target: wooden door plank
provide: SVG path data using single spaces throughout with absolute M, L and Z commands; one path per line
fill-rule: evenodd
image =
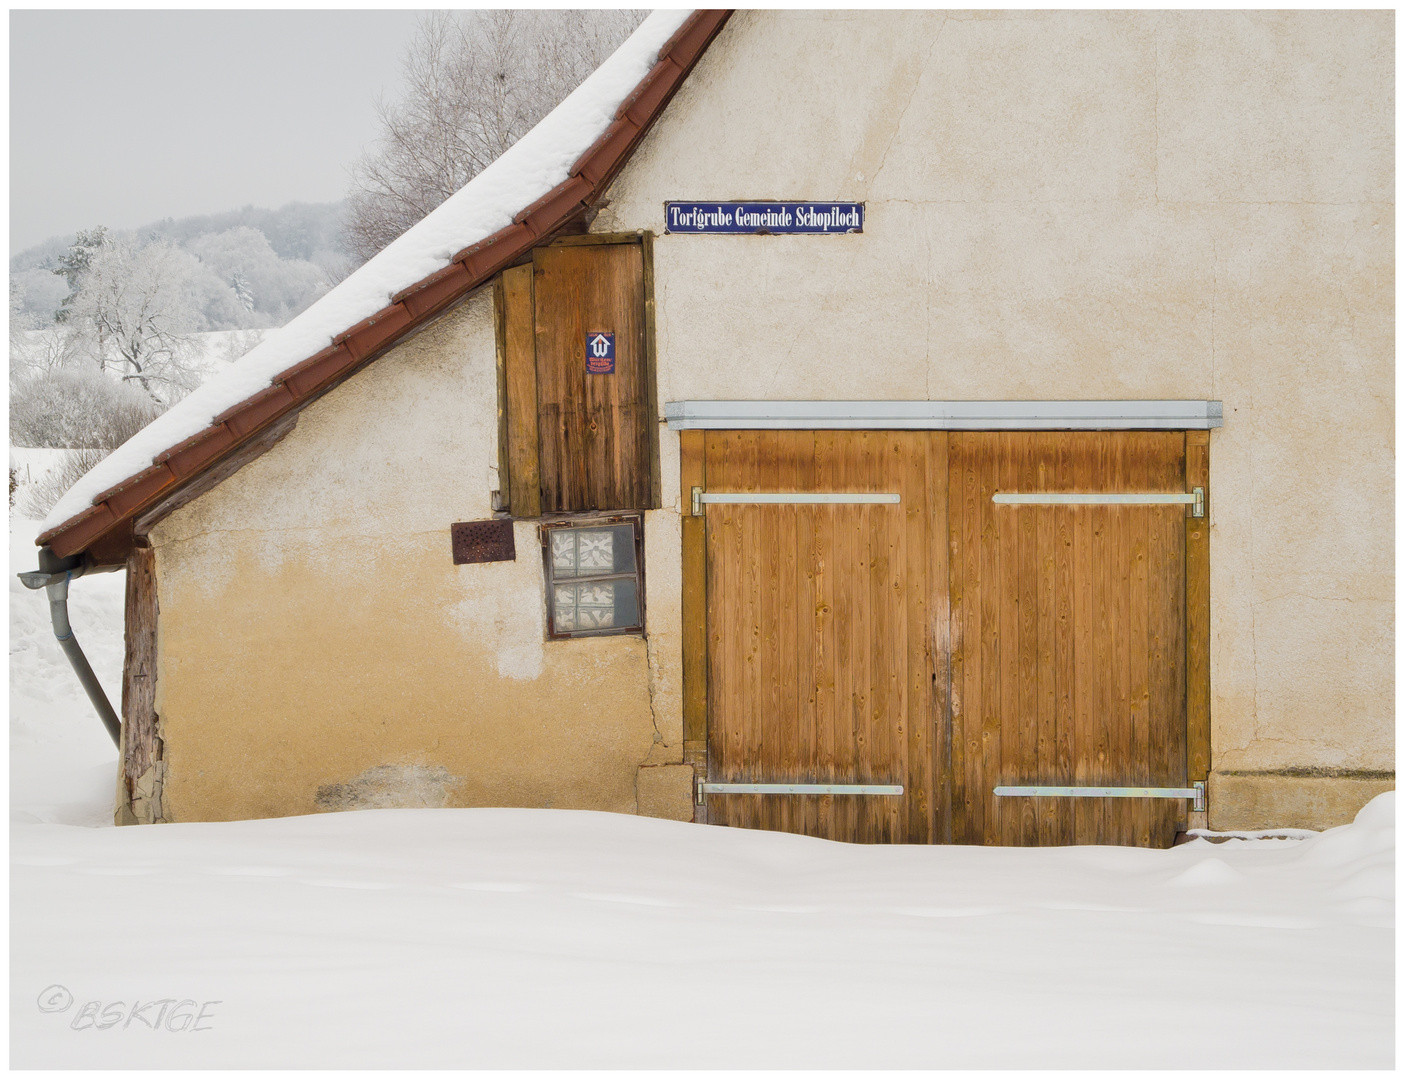
M 926 475 L 925 518 L 930 526 L 914 520 L 913 544 L 923 559 L 924 572 L 919 594 L 928 601 L 926 611 L 919 604 L 909 623 L 917 628 L 910 632 L 909 647 L 921 661 L 916 665 L 922 689 L 914 698 L 923 707 L 913 715 L 913 728 L 921 728 L 927 737 L 927 753 L 921 753 L 917 742 L 910 741 L 910 759 L 926 772 L 929 810 L 924 815 L 930 843 L 952 842 L 952 766 L 950 757 L 952 676 L 950 659 L 952 644 L 951 604 L 949 592 L 951 559 L 948 436 L 944 433 L 931 433 L 922 439 L 922 470 Z
M 750 733 L 750 753 L 756 764 L 756 779 L 762 782 L 780 778 L 786 772 L 788 755 L 780 735 L 785 698 L 782 652 L 787 646 L 782 637 L 784 613 L 791 587 L 783 578 L 784 561 L 782 544 L 778 543 L 787 506 L 758 506 L 747 509 L 752 520 L 758 553 L 758 624 L 757 628 L 759 691 L 754 729 Z M 781 491 L 781 432 L 760 431 L 751 433 L 756 449 L 755 478 L 759 491 Z M 786 796 L 762 796 L 759 800 L 760 828 L 780 830 Z
M 1094 610 L 1092 671 L 1094 683 L 1094 783 L 1117 783 L 1111 756 L 1113 695 L 1112 674 L 1113 664 L 1112 617 L 1116 577 L 1113 565 L 1114 560 L 1112 518 L 1117 508 L 1095 505 L 1092 509 L 1093 525 L 1093 576 Z M 1110 490 L 1112 451 L 1111 439 L 1105 436 L 1093 438 L 1093 490 Z M 1107 800 L 1092 800 L 1096 842 L 1101 842 L 1110 836 L 1114 826 L 1116 810 Z
M 858 593 L 867 594 L 867 565 L 856 539 L 860 524 L 854 507 L 836 505 L 831 508 L 834 521 L 834 608 L 836 635 L 834 755 L 834 778 L 854 776 L 856 765 L 856 703 L 859 693 L 858 683 L 866 674 L 867 647 L 857 643 L 867 636 L 866 611 L 861 611 Z M 836 438 L 834 462 L 835 491 L 849 490 L 855 481 L 856 449 L 851 438 Z M 835 838 L 856 836 L 858 815 L 855 798 L 844 798 L 835 801 L 831 811 L 836 827 Z M 864 662 L 858 661 L 861 650 Z
M 1148 714 L 1150 695 L 1148 677 L 1150 646 L 1148 631 L 1150 608 L 1147 555 L 1152 513 L 1149 508 L 1137 508 L 1129 521 L 1128 646 L 1129 744 L 1127 762 L 1132 771 L 1129 775 L 1128 784 L 1151 786 L 1149 719 Z M 1151 490 L 1150 459 L 1156 448 L 1143 439 L 1139 440 L 1128 463 L 1129 489 L 1145 491 Z M 1145 800 L 1129 800 L 1131 807 L 1131 842 L 1140 846 L 1150 846 L 1152 806 Z
M 971 759 L 978 748 L 979 698 L 980 639 L 976 612 L 979 602 L 975 564 L 979 557 L 978 531 L 974 521 L 974 446 L 964 433 L 953 433 L 949 438 L 949 486 L 951 502 L 949 529 L 953 554 L 949 569 L 952 637 L 951 652 L 952 675 L 951 712 L 952 840 L 956 843 L 976 843 L 971 780 Z
M 1117 784 L 1130 784 L 1132 763 L 1130 676 L 1130 582 L 1131 516 L 1145 512 L 1137 507 L 1110 507 L 1111 531 L 1109 577 L 1112 593 L 1110 600 L 1111 708 L 1110 713 L 1109 768 Z M 1111 443 L 1111 474 L 1108 480 L 1109 489 L 1115 491 L 1135 490 L 1130 471 L 1131 459 L 1140 451 L 1146 432 L 1120 433 Z M 1113 843 L 1126 844 L 1133 842 L 1132 818 L 1135 800 L 1118 799 L 1108 801 L 1114 827 L 1108 832 Z
M 870 551 L 869 601 L 871 617 L 868 659 L 869 681 L 869 706 L 867 712 L 867 761 L 861 753 L 860 775 L 869 777 L 865 782 L 898 782 L 906 787 L 895 726 L 899 724 L 903 686 L 902 667 L 898 658 L 905 655 L 906 620 L 900 617 L 903 605 L 899 601 L 905 578 L 901 550 L 902 503 L 895 506 L 879 505 L 867 508 Z M 891 432 L 875 432 L 872 439 L 870 491 L 897 491 L 901 499 L 900 441 Z M 901 798 L 867 797 L 863 799 L 873 843 L 901 842 L 903 836 L 894 832 L 900 819 L 905 819 Z
M 963 435 L 963 513 L 962 536 L 965 564 L 962 570 L 965 617 L 963 655 L 965 659 L 962 786 L 965 833 L 962 842 L 976 844 L 984 843 L 985 815 L 982 776 L 982 764 L 987 705 L 987 673 L 993 661 L 985 632 L 983 586 L 989 579 L 987 553 L 994 538 L 987 535 L 987 508 L 990 500 L 983 477 L 987 438 L 973 433 Z
M 931 546 L 946 543 L 946 517 L 934 514 L 929 498 L 929 467 L 934 439 L 924 432 L 901 439 L 899 489 L 902 493 L 903 593 L 905 680 L 898 733 L 905 743 L 903 754 L 905 785 L 903 835 L 907 843 L 934 843 L 935 777 L 933 748 L 939 735 L 932 701 L 931 648 L 935 602 L 934 579 L 930 578 Z
M 1034 537 L 1036 582 L 1034 586 L 1036 610 L 1036 718 L 1037 738 L 1036 761 L 1038 779 L 1044 783 L 1058 783 L 1053 778 L 1058 775 L 1057 745 L 1058 685 L 1055 659 L 1058 619 L 1057 592 L 1057 507 L 1048 506 L 1037 508 Z M 1059 438 L 1043 440 L 1034 468 L 1034 491 L 1058 491 L 1056 473 Z M 1060 800 L 1052 798 L 1035 799 L 1037 843 L 1045 847 L 1059 842 L 1057 810 Z
M 804 626 L 801 613 L 805 595 L 804 566 L 799 553 L 799 509 L 793 505 L 776 508 L 778 520 L 774 536 L 781 585 L 777 631 L 780 643 L 775 659 L 775 678 L 779 687 L 776 715 L 770 719 L 778 746 L 777 779 L 795 782 L 803 782 L 804 750 L 800 737 L 802 682 L 799 655 Z M 776 447 L 776 491 L 800 491 L 800 461 L 812 439 L 806 432 L 782 431 L 771 434 Z M 795 797 L 780 800 L 776 827 L 789 832 L 803 832 L 804 812 Z
M 883 611 L 875 595 L 874 580 L 880 553 L 880 522 L 885 506 L 855 506 L 850 509 L 852 543 L 856 558 L 853 592 L 857 632 L 850 637 L 853 676 L 851 720 L 853 763 L 845 775 L 863 782 L 874 782 L 879 761 L 876 756 L 875 714 L 878 708 L 882 675 L 875 667 L 875 647 L 883 633 Z M 876 459 L 878 447 L 884 437 L 881 432 L 860 432 L 850 464 L 850 480 L 844 490 L 874 490 L 880 474 Z M 877 800 L 868 796 L 848 800 L 855 818 L 855 840 L 870 844 L 878 840 Z
M 759 759 L 763 731 L 761 714 L 765 701 L 762 671 L 762 602 L 764 590 L 761 564 L 763 507 L 741 505 L 730 508 L 738 527 L 740 545 L 737 564 L 742 572 L 738 619 L 736 623 L 743 675 L 739 685 L 742 699 L 739 751 L 742 771 L 748 782 L 764 782 L 763 764 Z M 729 490 L 758 491 L 759 440 L 757 432 L 741 432 L 736 439 L 736 469 Z M 763 796 L 747 795 L 740 798 L 745 828 L 762 828 Z
M 1001 525 L 992 496 L 1000 488 L 1003 462 L 1001 434 L 983 436 L 984 451 L 980 465 L 980 484 L 978 506 L 982 536 L 979 583 L 982 655 L 980 754 L 977 766 L 976 802 L 980 809 L 979 834 L 981 844 L 999 844 L 1001 836 L 999 810 L 993 795 L 993 786 L 999 782 L 1001 767 L 1001 728 L 1003 659 L 1002 623 L 1003 591 Z
M 1077 784 L 1076 759 L 1078 719 L 1076 646 L 1077 642 L 1077 594 L 1075 582 L 1078 508 L 1071 506 L 1054 507 L 1056 536 L 1055 571 L 1056 635 L 1054 649 L 1056 712 L 1055 783 L 1065 785 Z M 1056 457 L 1056 491 L 1077 491 L 1075 460 L 1076 448 L 1071 439 L 1060 439 Z M 1072 800 L 1057 800 L 1056 819 L 1058 844 L 1076 843 L 1075 806 Z
M 1094 712 L 1095 704 L 1092 666 L 1094 603 L 1093 515 L 1090 508 L 1077 507 L 1074 516 L 1074 540 L 1072 576 L 1074 591 L 1074 727 L 1073 750 L 1074 784 L 1078 786 L 1092 785 L 1096 779 L 1092 767 L 1095 760 L 1096 744 Z M 1073 482 L 1072 491 L 1089 491 L 1094 481 L 1090 448 L 1086 439 L 1071 435 Z M 1073 800 L 1074 843 L 1095 843 L 1094 817 L 1091 800 Z
M 815 595 L 811 637 L 812 686 L 815 697 L 814 770 L 817 778 L 833 777 L 835 767 L 835 691 L 836 637 L 834 623 L 835 534 L 832 507 L 817 505 L 812 510 L 814 521 L 813 558 Z M 815 439 L 813 480 L 816 490 L 834 490 L 835 479 L 833 461 L 834 433 L 817 431 Z M 827 838 L 833 836 L 832 796 L 815 796 L 815 835 Z
M 504 334 L 506 399 L 508 442 L 508 504 L 514 517 L 535 518 L 541 515 L 538 414 L 532 268 L 530 264 L 505 270 L 501 276 L 505 321 Z
M 816 654 L 822 639 L 822 607 L 824 603 L 819 545 L 819 521 L 822 507 L 798 505 L 795 509 L 798 602 L 797 607 L 796 662 L 799 746 L 798 778 L 813 783 L 817 778 L 820 736 L 817 709 L 819 689 L 816 677 L 821 661 Z M 797 432 L 796 491 L 817 491 L 816 464 L 817 446 L 815 432 Z M 816 796 L 804 796 L 797 800 L 796 818 L 799 831 L 812 836 L 821 836 L 820 801 Z
M 1013 719 L 1018 728 L 1017 783 L 1039 782 L 1038 585 L 1037 517 L 1044 511 L 1037 507 L 1017 507 L 1016 523 L 1017 609 L 1016 713 Z M 1034 438 L 1013 438 L 1016 491 L 1038 491 L 1036 460 L 1048 443 L 1048 436 Z M 1038 830 L 1035 800 L 1030 797 L 1017 800 L 1019 818 L 1015 825 L 1015 842 L 1024 846 L 1038 844 Z
M 944 768 L 945 804 L 948 808 L 949 843 L 965 842 L 967 816 L 964 799 L 964 724 L 966 708 L 965 692 L 965 604 L 963 570 L 966 551 L 964 540 L 964 441 L 961 433 L 948 433 L 946 438 L 948 508 L 946 545 L 949 552 L 946 595 L 949 612 L 947 654 L 948 658 L 947 733 Z M 938 596 L 938 582 L 933 581 L 931 593 Z
M 995 714 L 995 744 L 985 778 L 988 813 L 996 824 L 996 831 L 987 830 L 987 843 L 1010 845 L 1018 843 L 1018 827 L 1023 800 L 995 799 L 992 789 L 997 783 L 1014 783 L 1020 762 L 1019 637 L 1019 507 L 1000 506 L 990 503 L 997 541 L 997 586 L 994 597 L 998 623 L 995 631 L 998 655 L 997 682 L 998 704 Z M 1018 491 L 1018 435 L 1003 431 L 994 437 L 997 447 L 993 490 Z

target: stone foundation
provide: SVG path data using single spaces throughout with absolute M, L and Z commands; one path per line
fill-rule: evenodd
M 1361 808 L 1379 793 L 1395 789 L 1394 772 L 1344 771 L 1332 773 L 1304 769 L 1275 772 L 1212 772 L 1209 778 L 1209 828 L 1216 830 L 1253 830 L 1277 828 L 1303 828 L 1321 830 L 1350 823 Z

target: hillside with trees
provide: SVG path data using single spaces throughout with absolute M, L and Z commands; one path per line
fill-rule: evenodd
M 496 10 L 429 13 L 403 58 L 404 86 L 397 100 L 379 102 L 381 130 L 375 146 L 352 166 L 347 200 L 328 204 L 291 203 L 276 210 L 256 208 L 164 220 L 126 231 L 93 226 L 16 253 L 10 260 L 10 433 L 13 446 L 67 448 L 69 459 L 28 512 L 39 514 L 93 463 L 260 340 L 264 331 L 283 325 L 487 167 L 566 97 L 628 37 L 648 13 L 641 10 L 556 11 Z

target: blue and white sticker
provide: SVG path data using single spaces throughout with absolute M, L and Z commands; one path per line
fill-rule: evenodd
M 615 370 L 615 336 L 613 331 L 591 331 L 586 334 L 585 342 L 586 362 L 586 372 L 592 374 L 613 374 Z

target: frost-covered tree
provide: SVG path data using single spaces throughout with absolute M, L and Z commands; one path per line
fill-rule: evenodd
M 83 337 L 90 355 L 104 368 L 116 371 L 121 379 L 138 385 L 158 404 L 169 405 L 199 384 L 200 375 L 193 365 L 195 345 L 191 335 L 204 328 L 202 300 L 208 272 L 194 256 L 162 240 L 142 245 L 131 239 L 110 240 L 91 254 L 86 270 L 77 279 L 78 288 L 69 309 L 69 322 Z
M 378 146 L 354 165 L 347 202 L 346 247 L 363 262 L 444 201 L 524 135 L 611 54 L 638 25 L 648 12 L 628 10 L 484 10 L 464 12 L 434 12 L 423 19 L 403 61 L 406 91 L 401 102 L 378 104 L 381 128 Z
M 33 447 L 98 448 L 108 450 L 118 447 L 162 412 L 160 405 L 134 386 L 120 382 L 95 369 L 87 366 L 28 373 L 17 376 L 12 372 L 9 411 L 11 445 Z
M 252 312 L 255 306 L 253 292 L 248 280 L 242 269 L 235 269 L 231 274 L 231 285 L 240 304 L 246 311 Z
M 186 249 L 196 256 L 213 277 L 230 289 L 230 298 L 237 309 L 230 313 L 207 304 L 205 312 L 212 327 L 263 328 L 281 325 L 324 293 L 328 287 L 326 270 L 307 260 L 280 258 L 262 230 L 247 226 L 238 226 L 220 232 L 200 235 L 186 243 Z
M 71 327 L 44 321 L 35 313 L 26 308 L 25 282 L 22 276 L 12 275 L 10 280 L 9 337 L 10 370 L 12 377 L 24 377 L 36 373 L 54 371 L 74 365 L 82 355 L 78 336 Z
M 76 298 L 80 280 L 89 269 L 93 255 L 107 243 L 107 229 L 100 225 L 88 230 L 79 230 L 73 243 L 66 254 L 58 258 L 58 265 L 51 271 L 56 275 L 65 277 L 70 291 L 55 314 L 55 321 L 64 322 L 69 318 L 71 304 Z

